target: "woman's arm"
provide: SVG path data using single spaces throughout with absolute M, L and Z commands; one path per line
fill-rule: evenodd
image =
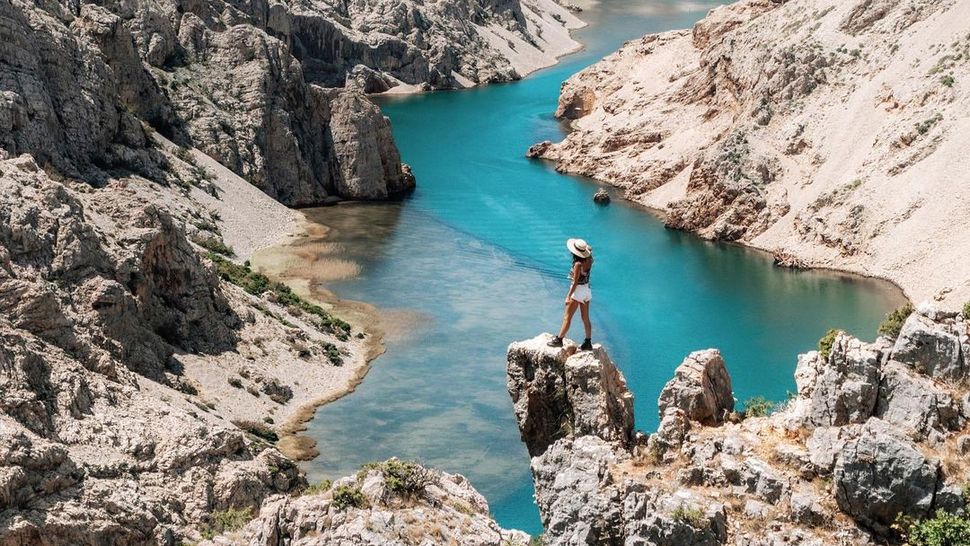
M 572 296 L 577 285 L 581 264 L 580 262 L 575 262 L 573 265 L 570 277 L 571 280 L 570 287 L 565 299 L 565 303 L 568 304 Z

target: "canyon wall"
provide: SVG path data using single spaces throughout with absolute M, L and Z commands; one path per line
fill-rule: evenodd
M 970 36 L 965 22 L 970 16 L 970 2 L 965 0 L 900 2 L 863 0 L 848 3 L 825 0 L 745 0 L 714 9 L 691 29 L 650 35 L 632 42 L 564 82 L 556 115 L 571 122 L 573 130 L 562 142 L 537 144 L 529 154 L 553 160 L 560 171 L 586 175 L 619 187 L 628 199 L 662 211 L 669 227 L 693 231 L 706 238 L 738 242 L 768 250 L 784 265 L 837 268 L 891 279 L 904 288 L 912 300 L 934 299 L 953 309 L 970 298 L 969 195 L 962 179 L 970 168 L 965 151 L 970 145 L 967 111 L 970 106 Z
M 942 512 L 966 516 L 964 485 L 970 478 L 966 455 L 970 449 L 970 397 L 966 387 L 970 374 L 970 323 L 963 317 L 924 306 L 906 320 L 895 340 L 884 336 L 869 344 L 840 332 L 799 358 L 795 373 L 797 393 L 773 412 L 736 408 L 726 364 L 716 349 L 690 353 L 663 390 L 659 398 L 660 428 L 648 436 L 633 430 L 632 397 L 619 370 L 601 347 L 579 352 L 571 342 L 563 348 L 547 348 L 548 334 L 510 345 L 508 353 L 508 387 L 521 433 L 529 452 L 546 545 L 645 544 L 659 546 L 880 544 L 899 540 L 907 521 L 919 521 Z

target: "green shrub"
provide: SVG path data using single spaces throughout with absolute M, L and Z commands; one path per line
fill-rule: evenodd
M 229 377 L 228 382 L 232 387 L 237 388 L 244 388 L 240 379 L 235 377 Z
M 247 265 L 241 265 L 233 262 L 215 252 L 208 252 L 207 257 L 215 263 L 218 273 L 223 280 L 239 286 L 252 295 L 261 296 L 268 291 L 276 295 L 276 302 L 283 306 L 296 308 L 302 311 L 319 317 L 322 327 L 328 331 L 337 334 L 338 338 L 346 339 L 352 327 L 348 323 L 332 315 L 319 306 L 305 300 L 296 294 L 285 284 L 278 282 L 274 282 L 264 275 L 254 271 Z
M 695 529 L 702 529 L 708 525 L 703 511 L 697 508 L 688 508 L 682 505 L 672 511 L 671 516 L 674 521 L 686 524 Z
M 921 135 L 925 134 L 935 125 L 940 121 L 942 121 L 943 117 L 941 113 L 936 113 L 935 115 L 930 117 L 923 121 L 916 124 L 915 128 L 917 133 Z
M 209 251 L 216 254 L 228 257 L 236 256 L 234 250 L 223 242 L 220 238 L 213 236 L 208 236 L 196 235 L 191 238 L 192 242 Z
M 234 424 L 241 429 L 257 437 L 272 443 L 278 442 L 279 437 L 275 430 L 263 423 L 251 421 L 233 421 Z
M 769 415 L 774 410 L 775 404 L 771 401 L 762 396 L 755 396 L 744 402 L 744 417 L 761 417 Z
M 323 493 L 330 490 L 333 481 L 326 479 L 319 482 L 310 485 L 303 491 L 302 495 L 315 495 Z
M 901 528 L 903 537 L 907 546 L 963 546 L 970 545 L 970 519 L 957 516 L 938 510 L 933 518 L 917 521 L 911 521 L 896 526 Z
M 213 512 L 210 516 L 208 525 L 202 532 L 203 538 L 210 539 L 217 535 L 237 530 L 241 528 L 253 518 L 252 509 L 248 507 L 239 509 L 231 508 L 224 511 L 219 511 Z
M 914 306 L 908 302 L 907 303 L 890 312 L 879 326 L 878 333 L 891 338 L 897 338 L 905 321 L 914 311 Z
M 367 507 L 367 501 L 360 489 L 357 486 L 343 485 L 336 488 L 333 493 L 333 506 L 338 510 L 343 510 L 349 507 L 362 508 Z
M 964 320 L 970 320 L 970 301 L 969 301 L 964 304 L 962 311 L 962 313 Z
M 944 75 L 941 79 L 941 83 L 946 87 L 952 87 L 955 83 L 955 79 L 952 74 Z
M 431 481 L 433 476 L 432 472 L 411 461 L 403 461 L 392 459 L 387 461 L 378 463 L 368 463 L 362 466 L 357 478 L 363 478 L 370 470 L 377 470 L 384 476 L 385 484 L 389 490 L 402 496 L 411 497 L 420 494 Z
M 840 332 L 838 329 L 829 329 L 825 335 L 818 341 L 818 350 L 823 360 L 827 360 L 831 352 L 831 349 L 835 339 Z

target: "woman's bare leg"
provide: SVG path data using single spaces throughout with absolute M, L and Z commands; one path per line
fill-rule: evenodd
M 585 339 L 591 339 L 591 322 L 589 316 L 589 302 L 583 302 L 579 304 L 581 313 L 581 317 L 584 325 L 585 335 Z
M 571 325 L 571 321 L 579 302 L 571 299 L 568 304 L 566 304 L 561 328 L 558 335 L 559 338 L 564 338 L 568 331 Z

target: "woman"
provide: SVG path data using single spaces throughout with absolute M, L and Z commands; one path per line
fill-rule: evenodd
M 589 317 L 589 303 L 592 297 L 589 285 L 590 274 L 593 261 L 592 256 L 592 247 L 585 241 L 581 239 L 568 239 L 566 245 L 572 256 L 573 262 L 570 274 L 570 287 L 565 299 L 565 311 L 560 332 L 547 344 L 552 347 L 562 347 L 563 339 L 570 327 L 572 318 L 577 308 L 580 309 L 585 331 L 585 338 L 580 350 L 592 350 L 591 325 Z

